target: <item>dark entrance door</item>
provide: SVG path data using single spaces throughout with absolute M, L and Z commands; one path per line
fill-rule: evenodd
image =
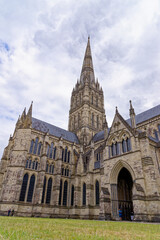
M 118 206 L 122 211 L 122 220 L 131 220 L 131 214 L 133 211 L 132 193 L 133 181 L 131 175 L 127 169 L 123 167 L 119 173 L 118 178 L 118 183 L 117 187 L 118 193 Z

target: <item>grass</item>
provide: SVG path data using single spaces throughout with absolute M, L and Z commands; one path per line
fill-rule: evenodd
M 57 240 L 84 240 L 88 239 L 95 240 L 138 240 L 160 240 L 160 224 L 152 224 L 124 222 L 99 221 L 89 220 L 82 220 L 60 219 L 32 218 L 4 217 L 0 217 L 0 239 L 5 240 L 33 240 L 37 239 L 50 240 L 54 239 Z

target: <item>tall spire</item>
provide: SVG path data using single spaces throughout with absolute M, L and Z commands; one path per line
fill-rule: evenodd
M 82 68 L 80 79 L 82 81 L 83 81 L 85 77 L 89 77 L 91 81 L 95 81 L 94 72 L 92 58 L 90 43 L 90 37 L 88 37 L 88 40 L 86 49 L 84 58 Z

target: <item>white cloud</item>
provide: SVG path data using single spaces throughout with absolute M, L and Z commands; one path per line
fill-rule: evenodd
M 25 106 L 28 108 L 32 100 L 34 101 L 33 110 L 33 116 L 63 128 L 67 128 L 71 92 L 80 74 L 83 59 L 88 35 L 91 35 L 91 44 L 95 74 L 98 78 L 104 90 L 106 115 L 110 125 L 115 111 L 115 106 L 118 106 L 120 112 L 126 119 L 128 116 L 129 100 L 132 98 L 136 113 L 140 112 L 159 103 L 160 101 L 159 93 L 160 83 L 159 79 L 160 73 L 160 13 L 160 4 L 159 0 L 126 0 L 78 1 L 68 0 L 60 1 L 18 0 L 8 1 L 0 0 L 0 87 L 1 91 L 0 100 L 0 123 L 1 127 L 0 136 L 0 155 L 7 144 L 9 136 L 14 131 L 14 127 L 19 114 L 21 114 Z

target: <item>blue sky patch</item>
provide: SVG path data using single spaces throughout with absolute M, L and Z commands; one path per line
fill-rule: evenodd
M 0 42 L 0 49 L 3 50 L 3 49 L 7 51 L 11 50 L 10 49 L 9 46 L 5 41 L 4 43 L 1 39 Z

